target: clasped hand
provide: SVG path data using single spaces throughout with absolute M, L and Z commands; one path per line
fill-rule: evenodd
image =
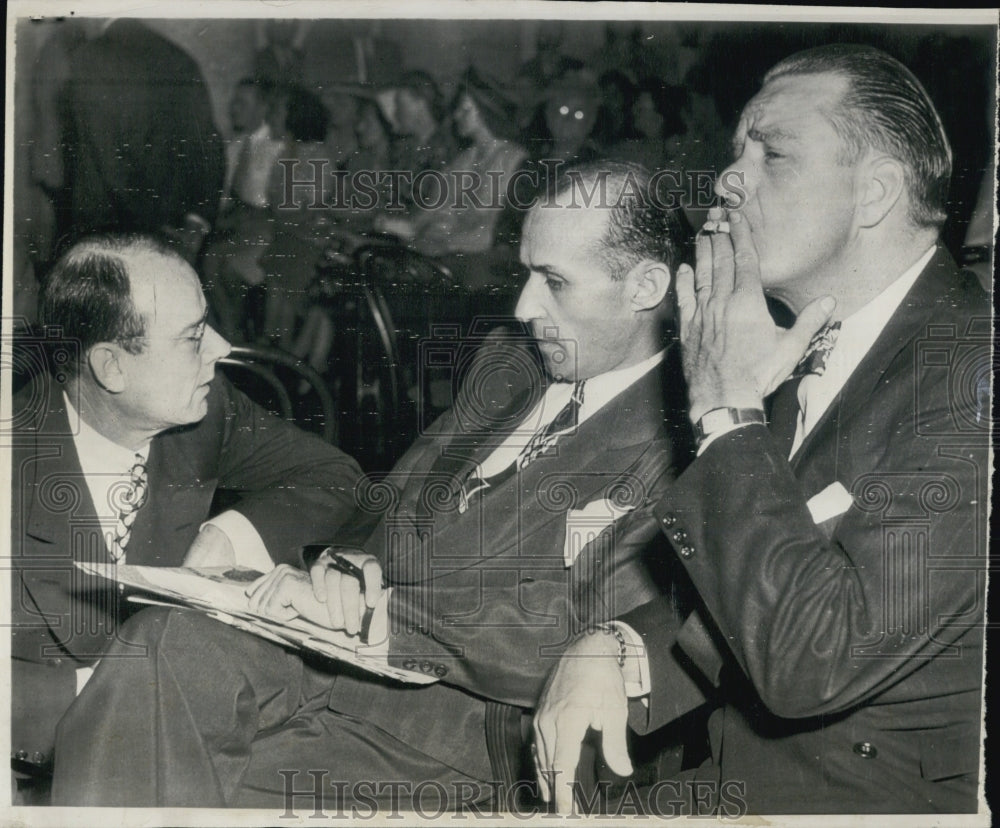
M 366 609 L 380 607 L 384 612 L 387 603 L 383 601 L 382 568 L 375 558 L 363 552 L 348 552 L 340 550 L 340 557 L 357 566 L 363 573 L 364 583 L 329 566 L 329 552 L 322 553 L 307 572 L 283 563 L 252 584 L 247 590 L 250 611 L 284 622 L 298 616 L 322 626 L 356 635 L 360 632 Z M 376 625 L 383 629 L 386 625 Z
M 676 286 L 684 370 L 689 387 L 690 419 L 696 423 L 704 413 L 719 407 L 762 408 L 763 400 L 791 374 L 818 329 L 828 320 L 836 304 L 832 296 L 818 297 L 799 312 L 794 327 L 786 330 L 775 325 L 767 307 L 762 286 L 759 259 L 749 225 L 740 213 L 716 207 L 709 214 L 709 223 L 717 225 L 728 217 L 730 232 L 699 233 L 696 242 L 696 266 L 683 265 L 678 268 Z

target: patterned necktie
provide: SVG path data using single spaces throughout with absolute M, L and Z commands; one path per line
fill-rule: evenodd
M 822 375 L 825 371 L 829 357 L 836 343 L 842 323 L 838 322 L 824 325 L 812 338 L 803 356 L 789 377 L 790 380 L 800 379 L 810 374 Z
M 463 513 L 467 510 L 472 497 L 483 490 L 499 485 L 507 480 L 516 472 L 524 469 L 543 454 L 551 449 L 564 434 L 571 432 L 578 426 L 580 409 L 584 400 L 584 379 L 576 382 L 571 398 L 548 425 L 534 434 L 515 460 L 504 469 L 491 477 L 479 478 L 475 469 L 469 472 L 460 491 L 459 514 Z
M 118 564 L 125 564 L 126 548 L 130 540 L 132 527 L 139 509 L 143 506 L 147 499 L 148 493 L 147 471 L 144 458 L 137 453 L 129 474 L 129 482 L 122 495 L 115 529 L 115 533 L 110 552 L 113 563 Z
M 801 409 L 799 399 L 799 387 L 803 379 L 810 375 L 822 376 L 825 372 L 830 355 L 839 335 L 841 324 L 840 321 L 825 325 L 814 335 L 804 355 L 788 379 L 772 394 L 768 419 L 772 435 L 782 449 L 784 454 L 788 455 L 793 445 Z

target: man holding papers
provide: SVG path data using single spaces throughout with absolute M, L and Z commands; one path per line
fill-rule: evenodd
M 112 640 L 126 647 L 117 628 L 127 606 L 118 592 L 75 568 L 73 561 L 161 566 L 242 564 L 265 572 L 277 562 L 297 560 L 299 547 L 317 534 L 336 531 L 353 511 L 355 485 L 361 473 L 354 461 L 335 448 L 265 412 L 215 374 L 216 364 L 231 348 L 206 322 L 206 305 L 196 273 L 180 256 L 146 237 L 106 236 L 79 241 L 60 259 L 44 283 L 39 309 L 45 336 L 22 345 L 40 368 L 14 399 L 12 490 L 12 749 L 43 768 L 49 763 L 56 724 Z M 241 494 L 234 508 L 208 521 L 213 495 L 221 487 Z

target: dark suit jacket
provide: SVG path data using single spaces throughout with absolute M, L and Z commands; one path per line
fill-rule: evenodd
M 633 705 L 633 725 L 648 732 L 704 699 L 704 689 L 716 682 L 722 703 L 709 722 L 715 766 L 701 769 L 721 774 L 731 814 L 743 800 L 752 813 L 974 811 L 979 755 L 987 515 L 990 346 L 989 310 L 980 287 L 940 248 L 830 408 L 790 461 L 765 426 L 747 426 L 717 440 L 688 468 L 655 509 L 665 533 L 704 602 L 679 633 L 674 618 L 650 605 L 625 618 L 645 634 L 654 678 L 649 710 Z M 806 502 L 836 481 L 854 498 L 849 511 L 821 525 L 814 523 Z
M 47 753 L 56 721 L 74 696 L 74 669 L 92 663 L 115 637 L 120 615 L 132 605 L 120 601 L 117 590 L 105 588 L 73 567 L 72 560 L 109 561 L 95 508 L 82 474 L 72 436 L 78 425 L 69 422 L 61 387 L 45 375 L 16 395 L 12 477 L 12 653 L 14 657 L 15 749 Z M 209 512 L 217 488 L 231 489 L 242 494 L 236 508 L 255 525 L 274 561 L 297 562 L 299 547 L 318 536 L 336 531 L 354 510 L 354 487 L 361 473 L 354 461 L 334 447 L 265 412 L 219 376 L 210 391 L 208 415 L 198 423 L 164 432 L 152 441 L 147 465 L 150 489 L 148 501 L 138 513 L 126 554 L 130 564 L 179 566 Z
M 225 170 L 223 145 L 215 125 L 206 84 L 197 63 L 174 43 L 135 20 L 118 20 L 99 37 L 80 46 L 73 54 L 73 70 L 69 90 L 71 124 L 69 184 L 74 229 L 81 232 L 112 229 L 131 232 L 156 232 L 163 225 L 180 226 L 185 214 L 192 211 L 212 223 L 219 203 Z
M 533 708 L 547 674 L 574 635 L 669 590 L 668 574 L 649 564 L 647 554 L 659 533 L 650 511 L 662 487 L 690 457 L 691 435 L 683 412 L 684 391 L 676 352 L 579 426 L 577 434 L 560 439 L 555 454 L 545 455 L 459 513 L 457 492 L 460 481 L 523 421 L 544 388 L 530 380 L 542 375 L 517 345 L 493 343 L 481 350 L 454 407 L 441 417 L 402 458 L 388 478 L 360 491 L 359 503 L 380 517 L 365 548 L 382 560 L 393 591 L 389 662 L 438 676 L 442 682 L 422 689 L 393 686 L 375 687 L 369 678 L 338 677 L 329 702 L 333 710 L 368 720 L 400 741 L 481 779 L 493 779 L 484 736 L 488 701 Z M 631 509 L 613 525 L 609 517 L 593 521 L 590 538 L 570 567 L 563 560 L 568 512 L 608 498 Z

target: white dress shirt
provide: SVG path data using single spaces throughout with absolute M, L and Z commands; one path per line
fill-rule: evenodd
M 824 374 L 807 374 L 799 383 L 798 394 L 800 411 L 795 436 L 789 456 L 793 456 L 808 435 L 840 392 L 856 368 L 872 347 L 931 258 L 936 248 L 932 247 L 911 267 L 873 299 L 841 322 L 841 327 L 835 344 L 829 355 Z
M 79 415 L 64 392 L 63 398 L 70 423 L 79 423 L 77 431 L 73 434 L 73 440 L 86 486 L 93 502 L 107 548 L 110 552 L 114 539 L 118 515 L 112 499 L 112 491 L 123 485 L 129 485 L 131 469 L 136 461 L 136 454 L 140 455 L 144 462 L 148 461 L 150 447 L 149 443 L 136 450 L 121 447 L 89 426 Z M 237 565 L 267 572 L 275 567 L 259 534 L 251 522 L 239 512 L 230 509 L 201 525 L 214 525 L 226 534 L 234 549 Z M 93 668 L 87 667 L 77 669 L 77 694 L 81 689 L 93 671 Z
M 553 382 L 531 412 L 517 428 L 478 466 L 477 475 L 482 479 L 488 478 L 504 470 L 517 459 L 536 433 L 551 423 L 571 399 L 575 386 L 574 382 Z M 578 416 L 578 425 L 583 423 L 611 400 L 633 384 L 664 359 L 665 350 L 661 350 L 643 361 L 628 367 L 611 371 L 586 379 L 582 403 Z
M 265 121 L 252 133 L 233 139 L 226 147 L 227 166 L 224 203 L 227 208 L 232 196 L 252 207 L 265 208 L 269 205 L 269 187 L 271 178 L 284 145 L 283 141 L 271 139 L 270 126 Z

